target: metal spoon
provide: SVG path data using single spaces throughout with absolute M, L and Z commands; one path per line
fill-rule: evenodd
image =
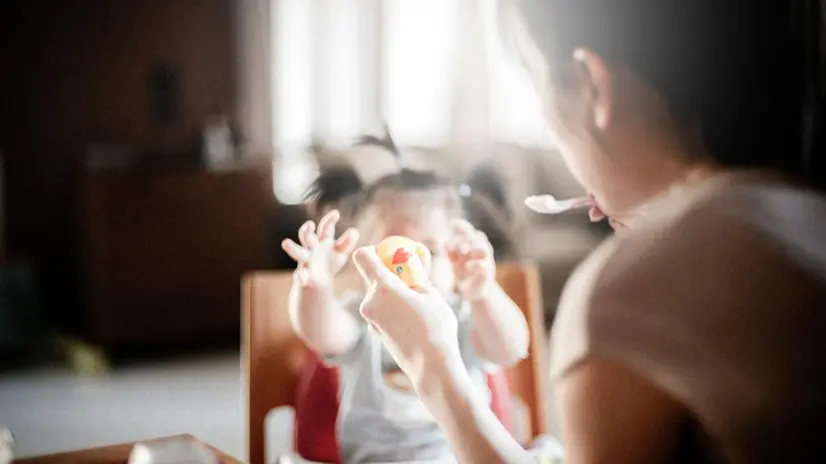
M 570 210 L 592 206 L 592 201 L 587 197 L 580 197 L 562 200 L 557 200 L 551 195 L 535 195 L 527 197 L 524 201 L 526 206 L 530 209 L 541 214 L 559 214 Z

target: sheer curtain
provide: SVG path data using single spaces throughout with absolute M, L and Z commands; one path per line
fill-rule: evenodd
M 443 147 L 501 142 L 546 146 L 550 143 L 545 132 L 538 96 L 525 72 L 505 54 L 497 37 L 494 0 L 269 0 L 271 15 L 272 134 L 276 163 L 274 189 L 280 200 L 289 203 L 300 201 L 300 196 L 316 172 L 308 148 L 315 139 L 330 145 L 347 146 L 358 135 L 379 129 L 386 120 L 401 146 Z

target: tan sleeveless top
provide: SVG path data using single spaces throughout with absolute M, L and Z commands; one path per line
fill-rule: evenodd
M 654 204 L 648 216 L 635 225 L 634 230 L 605 242 L 572 276 L 562 297 L 554 327 L 552 344 L 553 378 L 563 376 L 585 358 L 597 357 L 621 363 L 682 403 L 692 415 L 693 431 L 686 431 L 679 454 L 672 462 L 788 463 L 826 462 L 826 200 L 814 193 L 757 178 L 727 176 L 676 192 Z

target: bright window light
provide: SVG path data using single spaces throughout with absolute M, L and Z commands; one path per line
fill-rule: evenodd
M 312 2 L 305 0 L 280 0 L 275 2 L 278 8 L 273 8 L 274 55 L 272 70 L 275 88 L 274 95 L 276 108 L 273 129 L 279 148 L 309 146 L 313 129 L 312 108 L 313 95 L 311 60 L 313 55 L 312 16 Z
M 273 128 L 277 158 L 274 162 L 273 189 L 279 201 L 288 204 L 300 203 L 302 195 L 308 184 L 312 165 L 306 154 L 311 142 L 314 124 L 312 107 L 313 103 L 312 72 L 313 43 L 312 27 L 313 15 L 312 2 L 305 0 L 277 0 L 272 9 L 273 54 L 272 65 L 274 109 Z
M 496 0 L 483 0 L 482 20 L 485 31 L 489 59 L 491 111 L 491 125 L 494 139 L 535 146 L 548 147 L 553 145 L 545 120 L 542 98 L 528 71 L 524 68 L 516 57 L 506 55 L 512 51 L 506 51 L 499 36 L 496 14 Z
M 361 105 L 360 78 L 362 58 L 359 43 L 359 19 L 358 0 L 336 0 L 325 3 L 325 10 L 328 20 L 327 46 L 328 68 L 320 74 L 326 79 L 328 108 L 325 113 L 326 119 L 321 135 L 327 143 L 338 145 L 348 145 L 359 135 L 363 128 L 361 121 Z
M 457 37 L 461 0 L 273 0 L 272 19 L 273 133 L 275 137 L 274 190 L 279 200 L 285 203 L 298 203 L 318 169 L 309 149 L 315 138 L 328 145 L 345 146 L 364 131 L 377 127 L 382 118 L 388 122 L 398 145 L 440 147 L 451 140 Z M 553 146 L 545 125 L 540 98 L 528 72 L 506 53 L 498 36 L 494 0 L 480 0 L 487 53 L 487 69 L 477 70 L 481 74 L 488 71 L 491 140 L 543 147 Z M 489 109 L 474 109 L 470 103 L 461 112 L 475 114 Z
M 440 146 L 448 141 L 450 130 L 451 96 L 455 34 L 457 24 L 458 0 L 386 0 L 384 4 L 384 79 L 384 111 L 397 143 L 414 145 Z

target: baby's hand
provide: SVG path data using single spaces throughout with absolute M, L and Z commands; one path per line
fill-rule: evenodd
M 304 287 L 325 287 L 332 284 L 332 279 L 345 264 L 358 242 L 359 234 L 356 229 L 351 228 L 344 232 L 339 238 L 335 240 L 335 227 L 340 218 L 340 214 L 336 209 L 328 213 L 319 221 L 318 226 L 312 221 L 308 221 L 301 226 L 298 233 L 301 246 L 290 239 L 285 239 L 282 243 L 282 247 L 286 253 L 296 261 L 298 265 L 294 275 L 297 283 Z
M 464 220 L 456 220 L 453 225 L 455 235 L 448 247 L 448 255 L 453 265 L 455 278 L 460 295 L 465 299 L 471 301 L 480 299 L 485 296 L 490 285 L 495 284 L 495 265 L 492 246 L 484 233 L 475 229 L 470 223 Z

